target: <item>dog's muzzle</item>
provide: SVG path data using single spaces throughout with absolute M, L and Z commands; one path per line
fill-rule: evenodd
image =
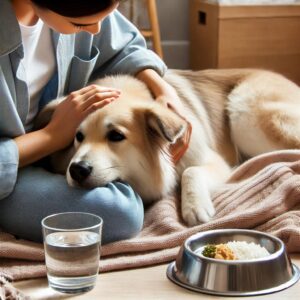
M 69 169 L 69 173 L 70 173 L 72 179 L 79 183 L 82 183 L 91 173 L 93 168 L 88 162 L 84 161 L 80 161 L 78 162 L 74 162 L 70 165 Z

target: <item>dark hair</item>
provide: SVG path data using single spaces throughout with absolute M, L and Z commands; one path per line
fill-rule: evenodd
M 105 10 L 113 5 L 122 1 L 123 0 L 31 0 L 33 3 L 42 8 L 48 9 L 56 13 L 66 17 L 79 17 L 93 15 Z

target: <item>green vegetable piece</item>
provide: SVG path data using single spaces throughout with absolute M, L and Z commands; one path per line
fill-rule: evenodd
M 216 246 L 214 245 L 208 245 L 203 249 L 202 254 L 203 256 L 211 258 L 214 258 L 216 253 Z

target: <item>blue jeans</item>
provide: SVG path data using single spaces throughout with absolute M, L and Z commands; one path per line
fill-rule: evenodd
M 41 168 L 33 167 L 26 167 L 19 170 L 17 182 L 13 192 L 7 197 L 0 201 L 0 228 L 21 238 L 39 242 L 43 241 L 42 240 L 41 220 L 48 215 L 60 212 L 86 212 L 93 213 L 103 218 L 103 222 L 102 244 L 129 238 L 135 235 L 141 230 L 143 222 L 143 206 L 140 197 L 133 191 L 129 185 L 122 183 L 110 183 L 104 187 L 100 187 L 88 190 L 73 188 L 68 185 L 64 176 L 57 174 L 53 174 Z

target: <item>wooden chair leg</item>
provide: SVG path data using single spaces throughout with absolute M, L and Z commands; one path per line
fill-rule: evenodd
M 150 27 L 151 27 L 150 31 L 152 31 L 151 34 L 151 39 L 153 44 L 153 48 L 156 53 L 162 58 L 163 58 L 163 53 L 161 44 L 160 29 L 158 19 L 157 11 L 156 0 L 147 0 L 147 5 L 149 17 Z

